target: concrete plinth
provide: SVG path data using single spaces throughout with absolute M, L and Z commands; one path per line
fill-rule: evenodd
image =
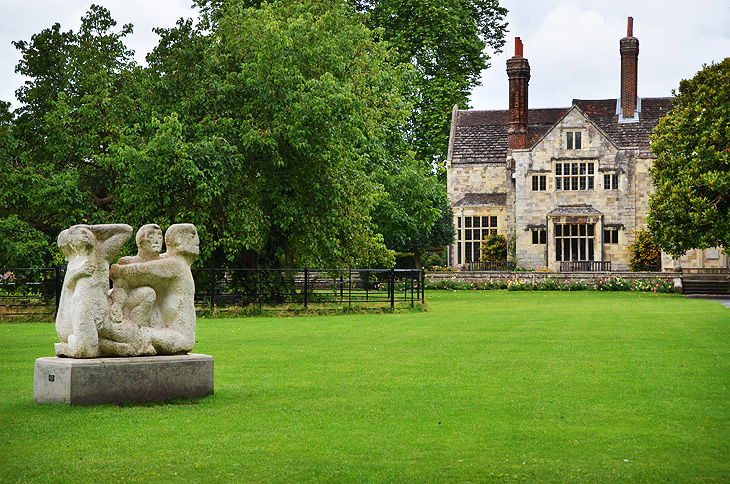
M 34 401 L 39 403 L 52 402 L 63 402 L 73 405 L 92 405 L 110 403 L 161 401 L 176 398 L 196 398 L 205 396 L 214 392 L 214 360 L 212 356 L 201 354 L 188 354 L 142 357 L 128 357 L 81 359 L 50 357 L 38 358 L 35 362 L 34 389 Z

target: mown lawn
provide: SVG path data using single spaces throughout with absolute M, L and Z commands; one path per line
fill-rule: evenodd
M 214 355 L 216 368 L 216 395 L 194 402 L 148 406 L 75 407 L 32 403 L 34 359 L 52 355 L 56 338 L 52 324 L 0 323 L 0 483 L 156 482 L 207 483 L 226 482 L 285 483 L 312 482 L 455 483 L 476 482 L 644 482 L 730 482 L 730 310 L 713 301 L 692 300 L 672 295 L 579 292 L 429 291 L 430 312 L 339 316 L 199 320 L 196 352 Z

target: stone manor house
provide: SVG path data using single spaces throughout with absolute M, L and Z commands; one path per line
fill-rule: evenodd
M 634 231 L 645 228 L 649 194 L 654 190 L 649 170 L 654 158 L 649 148 L 649 136 L 658 122 L 671 108 L 671 98 L 638 98 L 637 93 L 638 39 L 633 36 L 633 19 L 629 18 L 627 36 L 620 40 L 621 70 L 620 99 L 574 100 L 570 108 L 528 109 L 528 85 L 530 70 L 520 39 L 515 38 L 515 55 L 506 62 L 509 87 L 509 109 L 493 111 L 462 111 L 454 106 L 447 162 L 447 193 L 453 208 L 456 241 L 449 249 L 449 266 L 461 267 L 478 260 L 485 235 L 496 233 L 516 236 L 516 255 L 518 267 L 559 269 L 562 261 L 596 261 L 585 266 L 596 270 L 609 269 L 615 271 L 628 270 L 628 246 L 635 240 Z M 727 267 L 727 257 L 716 249 L 691 252 L 678 261 L 662 256 L 663 270 L 672 270 L 676 264 L 685 267 Z

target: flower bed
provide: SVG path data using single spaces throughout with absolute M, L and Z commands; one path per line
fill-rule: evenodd
M 457 290 L 481 290 L 504 289 L 514 291 L 635 291 L 662 293 L 670 293 L 674 292 L 673 278 L 652 276 L 635 277 L 625 277 L 608 274 L 572 274 L 520 273 L 506 273 L 484 274 L 472 273 L 467 276 L 463 275 L 448 277 L 427 277 L 426 289 Z

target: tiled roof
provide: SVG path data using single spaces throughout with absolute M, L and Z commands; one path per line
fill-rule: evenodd
M 455 204 L 456 207 L 465 206 L 506 206 L 507 198 L 507 193 L 466 193 L 464 197 Z
M 508 146 L 507 142 L 508 120 L 509 112 L 505 110 L 497 110 L 493 111 L 458 111 L 456 130 L 451 163 L 504 163 L 506 159 Z M 531 145 L 535 142 L 567 112 L 568 108 L 551 108 L 547 109 L 530 109 L 528 117 L 529 121 L 528 131 Z
M 595 216 L 601 215 L 601 213 L 590 205 L 586 204 L 578 204 L 574 205 L 558 205 L 555 209 L 548 213 L 548 216 Z
M 586 115 L 590 119 L 610 137 L 619 148 L 638 148 L 642 150 L 649 150 L 649 137 L 653 129 L 672 107 L 672 98 L 640 98 L 641 108 L 638 122 L 619 122 L 617 112 L 617 99 L 601 100 L 574 100 L 573 103 L 581 109 Z
M 455 140 L 453 140 L 452 163 L 456 164 L 471 163 L 505 163 L 507 154 L 507 136 L 509 111 L 504 110 L 492 111 L 459 111 L 457 115 Z M 649 147 L 649 136 L 661 117 L 671 108 L 671 98 L 642 98 L 638 122 L 618 122 L 617 99 L 599 100 L 574 100 L 573 102 L 591 120 L 610 137 L 619 148 L 638 148 L 646 152 Z M 570 108 L 548 108 L 544 109 L 530 109 L 528 115 L 528 143 L 531 148 L 551 127 L 553 127 Z

